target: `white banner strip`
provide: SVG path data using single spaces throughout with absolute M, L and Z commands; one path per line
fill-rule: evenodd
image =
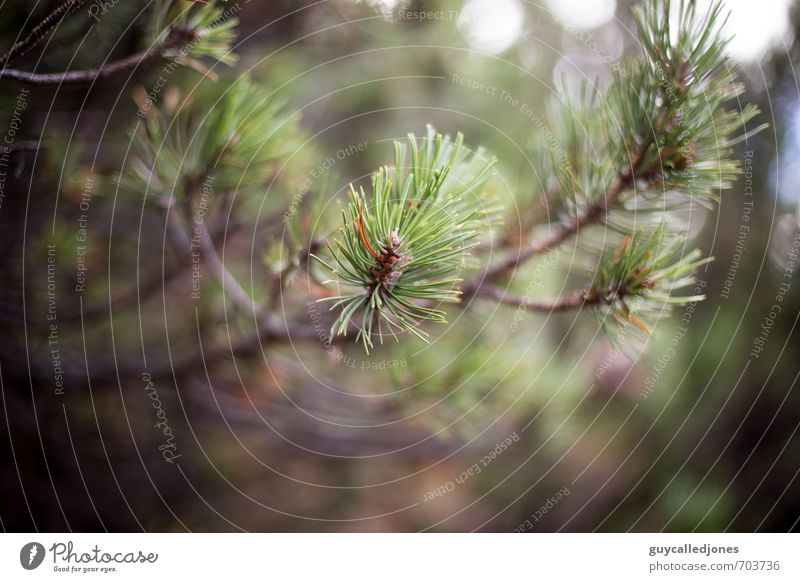
M 779 582 L 800 580 L 798 561 L 800 537 L 787 534 L 329 534 L 5 534 L 0 537 L 0 581 L 84 579 L 126 581 L 186 579 L 239 581 L 254 580 L 395 581 L 448 580 L 485 582 L 495 580 L 571 580 L 658 581 L 674 580 Z

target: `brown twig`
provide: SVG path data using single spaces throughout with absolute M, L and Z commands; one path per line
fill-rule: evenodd
M 300 325 L 278 322 L 262 309 L 241 286 L 237 279 L 225 266 L 223 261 L 217 252 L 213 241 L 204 228 L 198 234 L 198 241 L 202 254 L 202 258 L 227 295 L 231 299 L 238 310 L 244 314 L 253 316 L 257 320 L 260 329 L 258 333 L 262 339 L 273 339 L 304 338 L 317 337 L 317 333 L 311 325 Z M 191 257 L 192 251 L 191 243 L 181 216 L 175 208 L 168 212 L 168 225 L 175 235 L 173 241 L 181 252 L 187 257 Z M 245 339 L 243 345 L 249 345 L 250 340 Z
M 205 226 L 194 230 L 197 243 L 202 254 L 202 259 L 218 282 L 239 311 L 246 315 L 251 315 L 260 320 L 264 317 L 259 307 L 241 286 L 236 278 L 225 266 L 223 261 L 217 252 L 214 244 Z M 174 231 L 179 234 L 179 238 L 185 239 L 179 243 L 184 253 L 190 256 L 193 252 L 192 243 L 189 239 L 186 226 L 178 208 L 168 210 L 168 223 Z
M 546 313 L 559 312 L 582 308 L 588 306 L 597 305 L 605 301 L 604 294 L 597 289 L 591 288 L 580 290 L 575 290 L 554 298 L 538 299 L 515 295 L 508 293 L 503 289 L 494 285 L 482 285 L 475 296 L 489 298 L 501 303 L 514 306 L 523 307 L 528 310 Z
M 134 68 L 163 57 L 168 50 L 179 48 L 194 39 L 194 32 L 185 29 L 173 28 L 170 33 L 164 41 L 146 50 L 92 69 L 51 73 L 37 73 L 12 69 L 6 69 L 0 70 L 0 79 L 7 78 L 27 83 L 36 84 L 84 83 L 107 78 L 122 71 Z

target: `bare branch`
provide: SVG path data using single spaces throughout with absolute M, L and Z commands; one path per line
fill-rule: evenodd
M 592 288 L 576 290 L 554 298 L 538 299 L 515 295 L 508 293 L 503 289 L 494 285 L 482 285 L 474 296 L 493 299 L 504 304 L 523 307 L 528 310 L 546 313 L 559 312 L 582 308 L 599 304 L 604 301 L 603 293 L 596 289 Z
M 173 28 L 170 33 L 164 41 L 146 50 L 119 60 L 113 61 L 92 69 L 51 73 L 37 73 L 12 69 L 6 69 L 0 70 L 0 79 L 6 78 L 33 84 L 48 84 L 85 83 L 107 78 L 122 71 L 135 68 L 165 56 L 166 51 L 178 48 L 191 41 L 194 37 L 191 31 Z
M 22 40 L 14 44 L 0 59 L 0 67 L 3 67 L 14 60 L 20 57 L 39 44 L 44 40 L 48 31 L 55 27 L 66 18 L 78 10 L 81 6 L 85 4 L 87 0 L 66 0 L 46 17 Z

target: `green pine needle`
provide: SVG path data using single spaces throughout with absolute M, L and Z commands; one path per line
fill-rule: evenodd
M 710 262 L 711 258 L 702 259 L 698 249 L 683 254 L 683 239 L 668 235 L 666 225 L 662 226 L 651 233 L 638 231 L 629 237 L 625 237 L 617 249 L 606 254 L 592 287 L 593 292 L 603 294 L 596 310 L 598 318 L 610 337 L 621 343 L 622 338 L 643 337 L 649 335 L 657 320 L 665 316 L 676 306 L 684 306 L 692 302 L 705 299 L 703 295 L 685 295 L 680 292 L 695 284 L 695 273 L 698 268 Z
M 183 1 L 171 2 L 162 0 L 156 4 L 152 43 L 156 44 L 162 42 L 176 30 L 191 34 L 192 40 L 185 45 L 164 55 L 182 61 L 187 58 L 196 59 L 210 57 L 229 66 L 236 63 L 238 55 L 231 49 L 236 37 L 236 27 L 239 22 L 231 10 L 231 5 L 219 4 L 218 0 L 210 0 L 206 2 L 193 2 Z
M 179 199 L 210 175 L 214 176 L 215 191 L 243 195 L 262 191 L 273 170 L 273 162 L 293 152 L 298 146 L 297 116 L 283 113 L 283 102 L 268 89 L 243 76 L 232 83 L 206 83 L 178 103 L 174 110 L 169 106 L 150 109 L 143 123 L 138 124 L 133 147 L 132 161 L 128 169 L 120 178 L 121 187 L 140 193 L 151 193 L 155 196 L 174 196 Z
M 727 62 L 724 52 L 728 40 L 722 34 L 726 17 L 720 0 L 705 10 L 698 9 L 694 1 L 649 0 L 633 9 L 643 54 L 613 73 L 610 86 L 604 91 L 588 86 L 575 99 L 565 93 L 548 111 L 547 126 L 553 130 L 549 140 L 538 140 L 531 155 L 537 174 L 546 177 L 546 192 L 556 193 L 562 221 L 568 221 L 600 202 L 624 170 L 634 174 L 624 191 L 603 208 L 604 219 L 583 230 L 577 244 L 587 268 L 594 272 L 598 259 L 602 273 L 601 285 L 625 284 L 632 268 L 649 274 L 655 267 L 643 259 L 646 252 L 651 260 L 664 260 L 685 237 L 688 217 L 700 207 L 714 208 L 722 189 L 729 189 L 742 170 L 732 148 L 767 126 L 747 127 L 759 112 L 753 104 L 735 108 L 744 89 L 736 80 L 736 67 Z M 641 322 L 643 330 L 650 328 L 646 320 L 665 304 L 683 304 L 684 298 L 671 298 L 670 291 L 678 288 L 664 283 L 677 273 L 682 284 L 688 281 L 690 269 L 704 263 L 696 252 L 657 273 L 658 289 L 643 288 L 634 294 L 648 317 L 626 316 L 629 296 L 611 301 L 600 313 L 607 329 Z M 609 241 L 619 240 L 617 235 L 629 238 L 624 264 L 615 259 L 615 251 L 603 252 Z
M 398 333 L 407 332 L 427 341 L 428 334 L 419 327 L 422 322 L 445 322 L 445 312 L 440 309 L 440 304 L 459 301 L 459 292 L 456 287 L 465 257 L 491 225 L 496 209 L 486 204 L 485 185 L 495 160 L 487 158 L 481 149 L 471 154 L 463 146 L 463 136 L 459 133 L 454 141 L 428 127 L 427 136 L 419 141 L 410 133 L 406 143 L 395 142 L 395 167 L 383 167 L 373 176 L 371 197 L 351 186 L 349 206 L 343 213 L 339 235 L 329 246 L 332 266 L 320 259 L 335 277 L 329 283 L 337 286 L 340 294 L 322 301 L 333 301 L 332 309 L 341 310 L 332 328 L 332 335 L 346 335 L 351 325 L 357 329 L 356 341 L 361 341 L 367 351 L 374 346 L 373 337 L 377 333 L 381 342 L 386 333 L 396 338 Z

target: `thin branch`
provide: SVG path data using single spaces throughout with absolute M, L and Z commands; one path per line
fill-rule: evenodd
M 165 56 L 166 51 L 178 48 L 191 41 L 194 37 L 193 32 L 183 29 L 173 28 L 165 40 L 149 49 L 121 59 L 107 63 L 97 68 L 82 70 L 51 73 L 37 73 L 12 69 L 0 70 L 0 79 L 5 78 L 33 84 L 85 83 L 107 78 L 119 72 L 134 68 Z
M 9 145 L 4 145 L 5 149 L 9 152 L 32 151 L 38 151 L 41 147 L 45 147 L 48 145 L 46 143 L 34 140 L 26 140 L 24 141 L 17 141 Z
M 14 60 L 20 57 L 39 44 L 45 39 L 47 32 L 59 24 L 66 18 L 78 10 L 88 0 L 67 0 L 59 6 L 39 23 L 24 39 L 14 44 L 0 59 L 0 67 L 3 67 Z
M 508 249 L 518 247 L 528 242 L 533 228 L 541 224 L 550 223 L 558 208 L 562 206 L 558 198 L 558 189 L 550 188 L 537 197 L 530 212 L 530 217 L 526 224 L 521 225 L 519 231 L 508 229 L 503 232 L 497 244 L 497 249 Z M 494 249 L 493 245 L 481 244 L 471 251 L 473 256 L 481 256 L 485 255 Z
M 319 339 L 318 331 L 310 324 L 279 321 L 259 307 L 241 286 L 234 276 L 224 265 L 215 248 L 211 237 L 202 229 L 199 242 L 203 255 L 202 257 L 209 269 L 239 310 L 243 313 L 255 316 L 259 327 L 258 331 L 228 346 L 221 347 L 220 351 L 237 353 L 269 340 L 305 339 Z M 173 233 L 173 240 L 181 252 L 187 257 L 191 257 L 192 251 L 191 242 L 180 216 L 174 209 L 168 215 L 168 226 Z
M 259 307 L 241 286 L 236 278 L 225 266 L 222 260 L 217 253 L 216 249 L 207 229 L 203 227 L 195 230 L 196 240 L 202 253 L 202 258 L 227 295 L 241 313 L 252 315 L 260 320 L 264 317 Z M 171 212 L 168 211 L 168 224 L 181 240 L 177 241 L 185 254 L 192 256 L 192 243 L 189 239 L 187 229 L 177 208 L 173 208 Z
M 522 263 L 533 257 L 554 249 L 562 243 L 590 225 L 598 222 L 604 218 L 612 204 L 618 201 L 624 192 L 633 186 L 641 165 L 642 160 L 651 142 L 649 141 L 640 146 L 632 158 L 630 164 L 622 171 L 609 189 L 601 196 L 597 196 L 594 200 L 584 211 L 568 221 L 555 228 L 548 238 L 535 241 L 523 248 L 519 252 L 504 259 L 491 266 L 468 281 L 461 287 L 465 296 L 474 295 L 481 285 L 481 281 L 490 281 L 503 274 L 512 271 Z
M 483 285 L 477 291 L 475 296 L 493 299 L 500 303 L 526 308 L 527 310 L 547 313 L 567 311 L 597 305 L 605 301 L 603 293 L 596 289 L 592 288 L 572 291 L 555 298 L 537 299 L 507 293 L 504 289 L 494 285 Z

